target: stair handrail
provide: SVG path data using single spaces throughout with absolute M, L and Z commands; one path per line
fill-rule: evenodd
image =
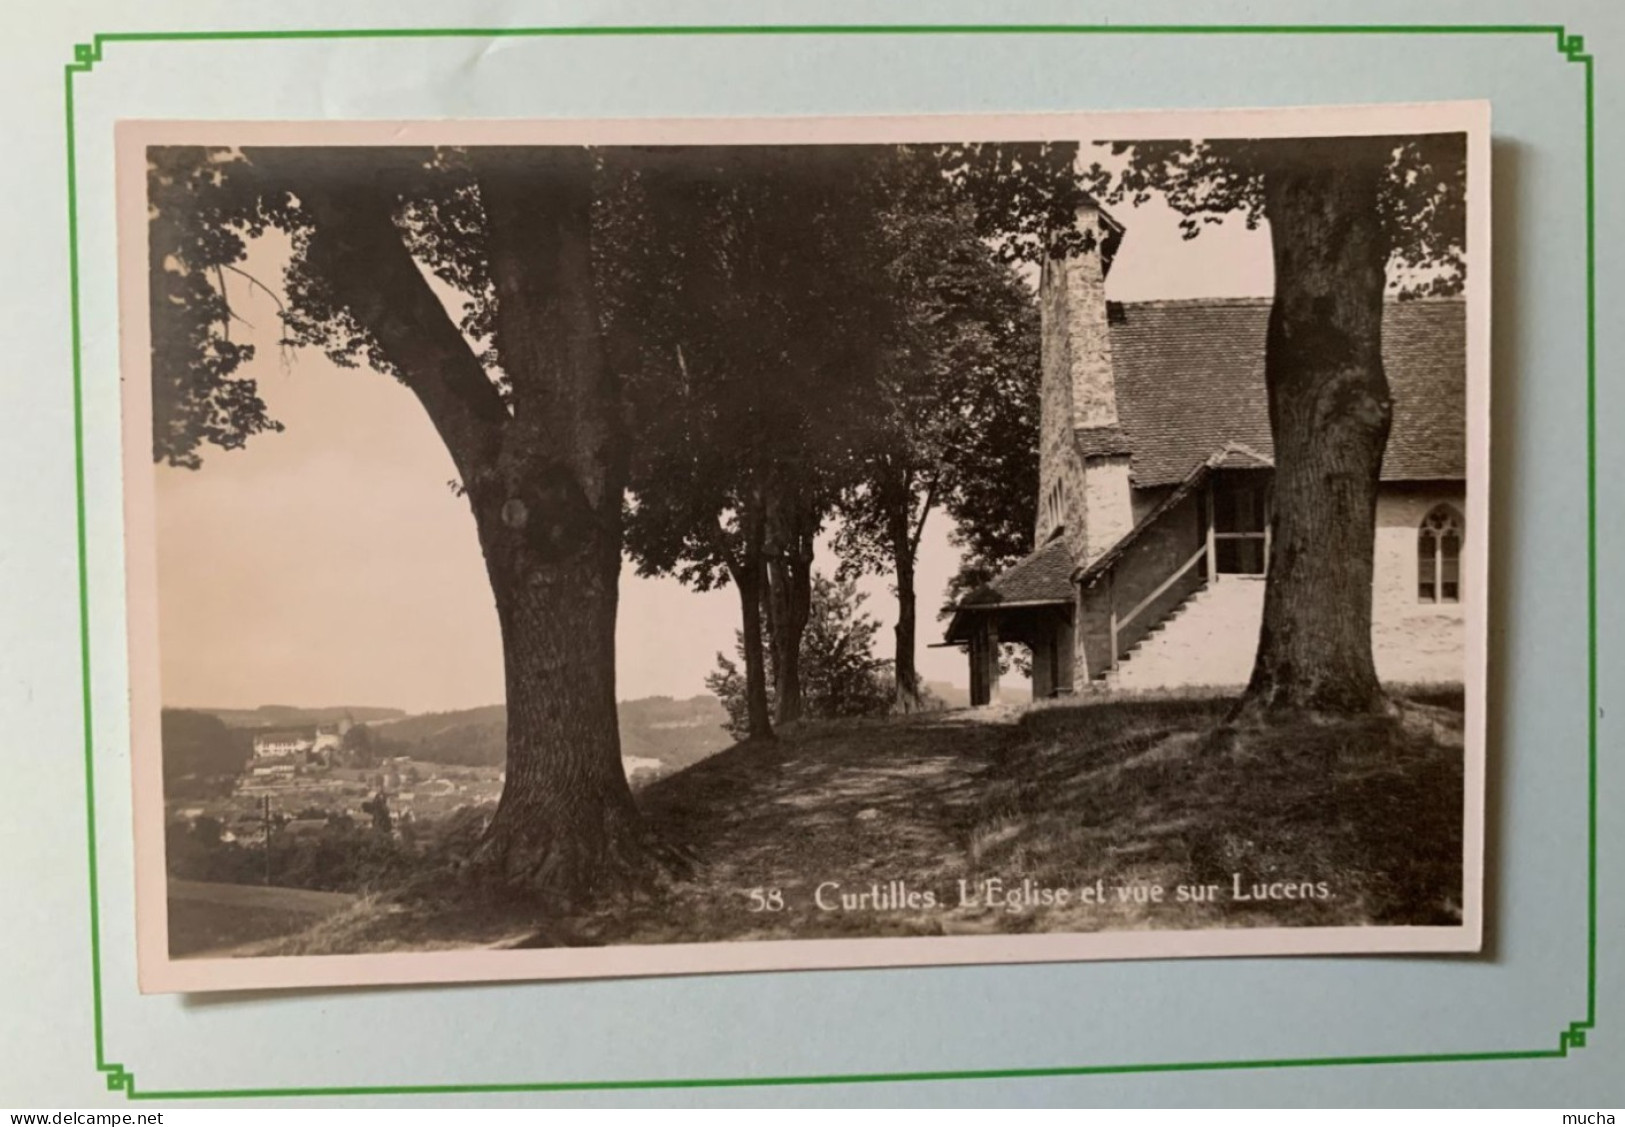
M 1161 596 L 1196 565 L 1207 553 L 1208 545 L 1204 542 L 1192 556 L 1188 559 L 1159 586 L 1142 600 L 1122 618 L 1118 618 L 1114 611 L 1112 615 L 1112 635 L 1114 639 L 1121 630 L 1125 628 L 1148 606 Z M 1112 659 L 1115 663 L 1116 657 L 1115 653 Z

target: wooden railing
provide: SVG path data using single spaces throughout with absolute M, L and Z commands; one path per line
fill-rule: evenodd
M 1208 555 L 1211 547 L 1205 542 L 1189 558 L 1155 589 L 1136 604 L 1127 614 L 1120 617 L 1113 606 L 1110 617 L 1110 668 L 1115 669 L 1120 659 L 1119 638 L 1120 632 L 1128 627 L 1145 609 L 1156 601 L 1185 576 Z

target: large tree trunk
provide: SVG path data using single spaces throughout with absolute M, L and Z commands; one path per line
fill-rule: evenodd
M 615 692 L 615 632 L 627 447 L 620 390 L 603 352 L 591 267 L 592 161 L 584 150 L 498 150 L 475 150 L 482 203 L 489 225 L 491 270 L 496 299 L 495 341 L 513 388 L 513 416 L 494 466 L 469 487 L 503 630 L 508 714 L 507 771 L 503 795 L 476 860 L 498 880 L 573 902 L 653 876 L 652 843 L 632 799 L 621 760 Z
M 747 738 L 753 740 L 770 740 L 774 738 L 767 687 L 763 607 L 764 597 L 764 568 L 762 554 L 762 526 L 760 514 L 748 502 L 742 518 L 744 545 L 736 560 L 730 556 L 730 576 L 738 592 L 741 604 L 741 644 L 745 667 Z
M 917 711 L 923 706 L 916 663 L 917 628 L 917 595 L 915 587 L 915 574 L 917 545 L 910 535 L 908 515 L 905 511 L 899 520 L 894 520 L 890 536 L 896 585 L 898 619 L 895 628 L 894 676 L 897 707 L 904 712 Z
M 591 267 L 592 157 L 583 149 L 473 149 L 487 229 L 497 344 L 512 391 L 506 402 L 408 252 L 393 214 L 398 204 L 391 178 L 413 176 L 417 160 L 371 153 L 272 148 L 246 151 L 270 185 L 292 192 L 312 227 L 301 269 L 370 336 L 380 356 L 418 397 L 454 460 L 472 506 L 502 629 L 508 714 L 507 775 L 499 807 L 475 858 L 477 868 L 507 884 L 566 904 L 655 875 L 657 851 L 640 820 L 621 767 L 616 708 L 614 641 L 626 455 L 620 388 L 602 354 Z
M 1392 142 L 1341 139 L 1271 143 L 1264 171 L 1265 205 L 1274 246 L 1275 292 L 1266 342 L 1265 373 L 1275 457 L 1272 544 L 1262 626 L 1255 666 L 1240 710 L 1244 716 L 1303 711 L 1361 713 L 1382 710 L 1385 700 L 1374 670 L 1371 641 L 1374 533 L 1378 481 L 1393 410 L 1380 352 L 1388 248 L 1378 210 L 1378 192 Z
M 800 643 L 810 614 L 811 594 L 811 561 L 804 561 L 791 554 L 770 557 L 767 563 L 767 601 L 771 626 L 770 634 L 773 652 L 774 698 L 774 722 L 780 725 L 794 722 L 802 718 L 803 706 L 800 666 Z
M 811 578 L 817 523 L 812 517 L 813 506 L 791 490 L 788 496 L 770 497 L 767 504 L 765 552 L 769 630 L 773 652 L 774 697 L 774 722 L 779 725 L 796 722 L 804 713 L 800 668 L 800 643 L 811 613 Z
M 507 766 L 502 798 L 476 859 L 484 874 L 503 885 L 533 890 L 566 906 L 643 882 L 653 874 L 648 864 L 652 843 L 634 803 L 621 760 L 613 673 L 618 571 L 602 538 L 562 558 L 536 549 L 512 504 L 496 506 L 495 527 L 486 533 L 488 568 L 504 642 L 507 713 Z

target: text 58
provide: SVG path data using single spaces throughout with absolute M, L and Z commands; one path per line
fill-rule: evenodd
M 776 912 L 784 910 L 785 903 L 782 891 L 777 888 L 764 889 L 760 888 L 754 888 L 748 891 L 749 903 L 749 912 Z

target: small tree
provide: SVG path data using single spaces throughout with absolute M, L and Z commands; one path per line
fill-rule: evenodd
M 887 663 L 874 655 L 874 641 L 880 623 L 860 608 L 867 597 L 857 591 L 853 581 L 839 581 L 814 573 L 808 619 L 800 640 L 799 651 L 804 718 L 834 718 L 881 714 L 889 710 L 894 688 L 884 671 Z M 737 665 L 719 652 L 716 671 L 706 677 L 706 687 L 722 702 L 730 717 L 729 730 L 739 739 L 749 738 L 750 729 L 744 679 Z M 742 655 L 742 646 L 736 646 L 736 654 Z
M 340 760 L 346 767 L 370 767 L 375 763 L 376 755 L 372 731 L 366 724 L 359 724 L 352 727 L 341 736 Z
M 817 147 L 686 149 L 649 158 L 630 194 L 652 193 L 666 205 L 665 217 L 615 255 L 630 266 L 620 282 L 607 286 L 615 339 L 628 347 L 616 360 L 628 373 L 637 428 L 630 473 L 625 546 L 642 574 L 674 576 L 699 591 L 731 583 L 740 597 L 745 694 L 752 738 L 770 738 L 774 722 L 791 722 L 803 714 L 799 637 L 809 621 L 813 546 L 834 500 L 853 474 L 860 433 L 869 425 L 884 337 L 893 325 L 879 226 L 882 154 L 878 150 Z
M 360 807 L 361 811 L 370 816 L 374 830 L 379 833 L 390 834 L 394 825 L 386 794 L 383 790 L 379 790 L 372 799 L 362 803 Z
M 927 519 L 942 506 L 961 524 L 957 540 L 977 544 L 1012 523 L 1021 529 L 1019 557 L 1030 542 L 1032 497 L 1037 493 L 1037 406 L 1040 367 L 1037 307 L 1030 288 L 976 231 L 974 211 L 955 195 L 932 152 L 903 148 L 889 169 L 881 227 L 895 323 L 877 383 L 876 410 L 863 436 L 858 477 L 842 494 L 836 547 L 843 577 L 865 572 L 890 573 L 898 606 L 892 666 L 898 706 L 909 711 L 924 704 L 916 665 L 917 629 L 916 563 Z

